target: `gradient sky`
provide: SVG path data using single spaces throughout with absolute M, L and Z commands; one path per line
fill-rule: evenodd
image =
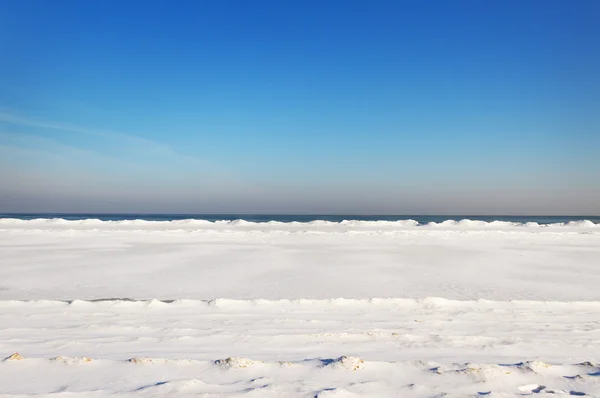
M 600 2 L 596 0 L 444 1 L 84 1 L 0 0 L 0 212 L 342 213 L 401 214 L 600 214 Z

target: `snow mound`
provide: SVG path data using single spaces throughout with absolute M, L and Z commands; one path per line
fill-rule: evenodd
M 5 358 L 4 361 L 17 361 L 25 359 L 23 356 L 22 356 L 17 352 L 16 352 L 11 355 Z
M 351 356 L 342 356 L 332 360 L 327 360 L 323 361 L 324 365 L 328 367 L 339 369 L 345 369 L 355 371 L 364 368 L 364 360 L 357 357 Z
M 524 385 L 517 387 L 518 391 L 525 393 L 531 394 L 532 393 L 540 393 L 546 389 L 546 386 L 541 385 L 537 384 L 526 384 L 528 385 Z
M 315 396 L 315 398 L 344 398 L 349 397 L 347 398 L 357 397 L 358 395 L 351 392 L 342 388 L 329 388 L 319 391 Z
M 467 364 L 466 367 L 459 369 L 446 372 L 438 372 L 441 374 L 450 374 L 465 375 L 477 382 L 484 382 L 488 381 L 511 374 L 511 371 L 502 367 L 503 366 L 492 364 Z
M 285 361 L 279 361 L 278 363 L 280 367 L 294 367 L 299 366 L 299 364 L 295 362 Z
M 540 361 L 529 361 L 516 364 L 515 367 L 525 372 L 529 372 L 538 374 L 543 373 L 553 366 L 548 363 Z
M 371 221 L 349 220 L 343 220 L 338 224 L 344 226 L 357 227 L 411 227 L 415 227 L 420 225 L 416 220 L 408 219 L 407 220 L 391 221 Z
M 134 357 L 129 359 L 128 362 L 135 364 L 141 364 L 139 365 L 148 364 L 164 364 L 168 362 L 168 360 L 163 358 L 152 358 L 142 357 L 138 358 Z
M 127 360 L 127 362 L 140 365 L 149 364 L 176 364 L 180 365 L 189 364 L 194 364 L 199 361 L 192 359 L 175 359 L 159 358 L 139 357 L 135 357 Z
M 588 361 L 584 361 L 586 362 L 583 362 L 576 364 L 577 366 L 589 368 L 596 370 L 600 370 L 600 364 L 594 362 Z
M 138 391 L 148 390 L 155 394 L 160 394 L 160 395 L 172 393 L 193 392 L 199 388 L 204 390 L 207 385 L 204 381 L 197 379 L 183 379 L 179 380 L 162 381 L 146 386 L 139 388 Z
M 61 356 L 57 356 L 59 357 L 51 358 L 51 361 L 59 362 L 68 365 L 76 365 L 88 363 L 92 362 L 92 359 L 88 357 L 75 357 Z
M 261 361 L 255 361 L 247 358 L 239 357 L 228 357 L 228 358 L 216 360 L 214 364 L 220 367 L 228 369 L 247 368 L 257 364 L 264 363 Z

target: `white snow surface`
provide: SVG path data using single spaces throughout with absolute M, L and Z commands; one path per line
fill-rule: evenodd
M 462 220 L 420 225 L 416 221 L 383 222 L 348 221 L 299 223 L 187 220 L 166 222 L 41 219 L 35 220 L 0 219 L 0 357 L 0 396 L 102 397 L 106 396 L 383 397 L 510 397 L 526 395 L 600 396 L 600 226 L 589 221 L 547 225 Z

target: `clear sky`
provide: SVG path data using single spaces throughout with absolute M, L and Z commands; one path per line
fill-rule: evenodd
M 167 212 L 439 214 L 600 214 L 600 0 L 344 1 L 140 1 L 0 0 L 0 212 Z

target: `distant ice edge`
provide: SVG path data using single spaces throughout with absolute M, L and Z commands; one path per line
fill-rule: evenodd
M 257 222 L 247 221 L 242 219 L 211 221 L 199 219 L 192 219 L 165 221 L 131 220 L 105 221 L 97 219 L 69 220 L 61 218 L 41 218 L 26 220 L 15 218 L 0 218 L 0 227 L 50 228 L 55 227 L 91 227 L 95 228 L 112 227 L 134 227 L 154 229 L 182 229 L 186 228 L 209 229 L 237 228 L 244 229 L 250 228 L 275 230 L 323 228 L 330 229 L 342 228 L 375 229 L 442 228 L 479 228 L 488 229 L 533 228 L 600 228 L 600 224 L 589 220 L 572 221 L 563 223 L 540 224 L 536 222 L 483 221 L 466 219 L 458 220 L 451 219 L 441 222 L 431 222 L 423 224 L 411 219 L 392 221 L 382 221 L 344 220 L 340 222 L 336 222 L 320 220 L 305 222 L 294 221 L 290 222 L 273 221 Z
M 600 301 L 550 301 L 528 300 L 511 300 L 505 301 L 481 299 L 473 300 L 455 300 L 436 297 L 416 298 L 370 298 L 288 299 L 269 300 L 265 299 L 253 299 L 249 300 L 220 298 L 208 300 L 180 299 L 141 299 L 119 298 L 56 300 L 41 299 L 37 300 L 0 300 L 0 308 L 12 306 L 100 306 L 109 307 L 113 306 L 126 307 L 191 307 L 214 308 L 252 308 L 263 309 L 287 307 L 316 307 L 339 308 L 375 306 L 393 308 L 420 309 L 445 308 L 451 309 L 468 308 L 554 308 L 575 307 L 600 308 Z

